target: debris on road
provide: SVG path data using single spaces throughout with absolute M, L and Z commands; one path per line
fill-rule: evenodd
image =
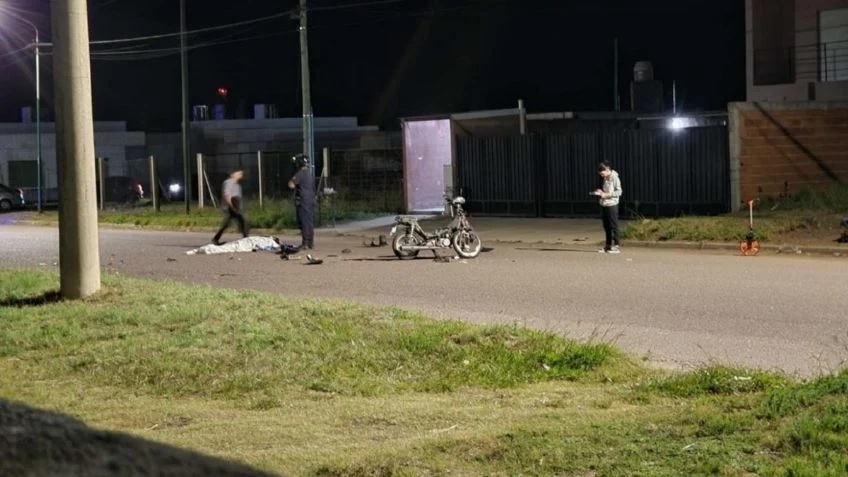
M 363 241 L 363 246 L 372 247 L 379 247 L 386 246 L 388 243 L 385 235 L 380 235 L 371 239 L 370 243 L 366 241 Z

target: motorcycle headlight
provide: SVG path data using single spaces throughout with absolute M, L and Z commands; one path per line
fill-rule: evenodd
M 173 193 L 179 193 L 181 190 L 181 185 L 176 183 L 172 183 L 174 184 L 170 184 L 169 189 L 170 192 Z

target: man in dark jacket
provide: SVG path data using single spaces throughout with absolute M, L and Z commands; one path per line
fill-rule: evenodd
M 311 173 L 307 156 L 303 154 L 297 154 L 293 159 L 297 171 L 288 184 L 289 188 L 295 190 L 295 202 L 296 214 L 298 225 L 301 231 L 302 238 L 301 249 L 305 249 L 310 250 L 314 248 L 314 219 L 315 201 L 314 179 Z

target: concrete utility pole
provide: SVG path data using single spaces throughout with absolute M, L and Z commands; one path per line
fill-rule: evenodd
M 300 0 L 299 18 L 300 22 L 299 24 L 301 55 L 302 107 L 303 121 L 303 153 L 309 156 L 310 163 L 314 168 L 314 149 L 312 141 L 312 113 L 308 49 L 307 38 L 307 11 L 306 0 Z
M 190 175 L 190 164 L 189 160 L 190 150 L 190 144 L 189 139 L 190 129 L 188 117 L 188 74 L 187 51 L 186 26 L 186 9 L 185 0 L 180 0 L 180 40 L 181 62 L 181 101 L 182 123 L 182 145 L 183 167 L 184 180 L 183 187 L 185 208 L 186 214 L 190 213 L 191 186 Z M 202 173 L 198 170 L 198 174 Z
M 97 207 L 95 180 L 95 159 L 87 5 L 86 0 L 51 0 L 51 12 L 54 52 L 54 68 L 57 155 L 59 167 L 60 200 L 59 205 L 60 280 L 62 297 L 79 300 L 100 290 L 100 266 Z

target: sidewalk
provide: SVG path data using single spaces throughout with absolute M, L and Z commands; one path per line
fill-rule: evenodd
M 581 246 L 596 248 L 603 244 L 604 234 L 600 219 L 575 218 L 571 219 L 555 218 L 511 218 L 481 217 L 477 216 L 470 219 L 484 243 L 518 243 L 534 246 L 570 247 Z M 381 235 L 388 235 L 394 222 L 394 216 L 387 216 L 372 220 L 342 224 L 335 228 L 327 227 L 315 230 L 319 233 L 335 233 L 343 235 L 368 237 L 372 238 Z M 776 253 L 798 254 L 809 253 L 839 256 L 848 256 L 848 244 L 843 244 L 823 242 L 819 245 L 803 245 L 779 243 L 761 243 L 761 250 Z M 621 244 L 626 247 L 637 247 L 712 250 L 739 250 L 739 242 L 697 242 L 665 241 L 659 242 L 624 240 Z M 418 216 L 423 228 L 427 231 L 433 230 L 450 222 L 450 217 Z M 621 228 L 626 227 L 626 221 L 621 221 Z

